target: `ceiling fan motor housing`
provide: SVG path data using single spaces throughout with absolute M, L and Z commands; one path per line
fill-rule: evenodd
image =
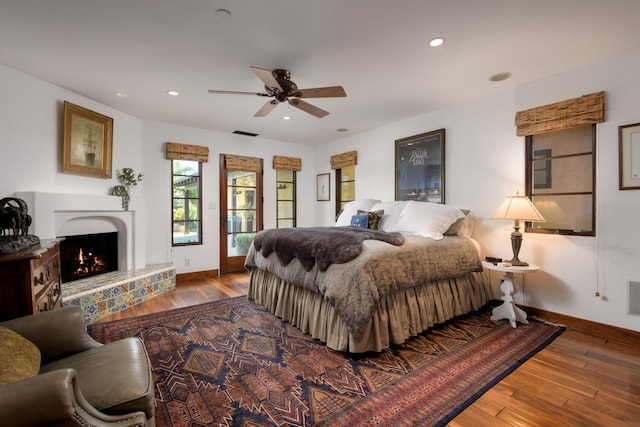
M 272 72 L 273 77 L 274 77 L 281 87 L 283 91 L 275 91 L 271 88 L 265 86 L 266 90 L 273 94 L 276 99 L 280 102 L 286 102 L 291 95 L 292 97 L 292 92 L 296 91 L 298 88 L 294 82 L 290 80 L 290 73 L 288 70 L 280 69 L 274 69 Z

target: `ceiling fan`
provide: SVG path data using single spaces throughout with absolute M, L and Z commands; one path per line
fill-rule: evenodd
M 253 115 L 256 117 L 261 117 L 265 116 L 269 113 L 280 103 L 287 102 L 291 105 L 312 115 L 319 118 L 324 117 L 330 113 L 299 98 L 312 98 L 345 97 L 346 94 L 342 86 L 337 86 L 303 89 L 298 89 L 297 85 L 290 79 L 290 72 L 283 69 L 275 69 L 271 71 L 266 69 L 250 66 L 251 70 L 264 82 L 266 93 L 262 92 L 249 92 L 214 90 L 207 91 L 213 94 L 232 94 L 255 95 L 263 97 L 271 97 L 275 99 L 269 101 Z

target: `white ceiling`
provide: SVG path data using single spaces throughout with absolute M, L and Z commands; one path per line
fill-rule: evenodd
M 140 118 L 226 132 L 238 130 L 256 133 L 264 138 L 306 144 L 323 143 L 482 96 L 623 53 L 640 49 L 640 0 L 190 0 L 0 0 L 0 62 Z M 263 83 L 250 71 L 249 66 L 288 69 L 299 88 L 343 85 L 348 97 L 306 100 L 332 113 L 321 120 L 283 103 L 263 119 L 252 117 L 267 98 L 207 93 L 208 89 L 263 92 Z M 514 77 L 501 82 L 489 82 L 490 75 L 510 71 Z M 428 39 L 443 36 L 446 44 L 436 49 L 426 47 Z M 219 16 L 217 9 L 229 10 L 231 17 Z M 167 89 L 181 92 L 176 98 L 166 95 Z M 280 118 L 285 112 L 293 118 L 287 122 Z M 115 97 L 115 92 L 126 92 L 125 98 Z

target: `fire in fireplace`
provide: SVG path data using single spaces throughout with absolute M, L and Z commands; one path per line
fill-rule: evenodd
M 100 233 L 69 236 L 65 236 L 60 245 L 61 269 L 62 281 L 63 283 L 118 270 L 118 253 L 117 232 L 110 232 L 108 233 Z

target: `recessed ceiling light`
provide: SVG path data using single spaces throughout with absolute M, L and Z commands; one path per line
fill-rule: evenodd
M 231 17 L 231 12 L 226 9 L 222 9 L 222 8 L 216 10 L 216 15 L 222 18 L 227 18 Z
M 289 120 L 292 118 L 289 116 L 285 116 L 287 115 L 281 117 L 283 118 L 281 119 L 285 120 Z
M 444 42 L 444 38 L 440 37 L 437 37 L 430 40 L 429 39 L 428 45 L 431 47 L 437 47 L 441 46 Z
M 178 96 L 179 94 L 179 92 L 174 90 L 171 90 L 167 91 L 167 94 L 171 96 Z
M 127 97 L 127 93 L 126 92 L 118 91 L 116 93 L 115 91 L 115 96 L 123 98 L 121 97 Z
M 508 72 L 502 72 L 493 75 L 489 77 L 489 80 L 495 82 L 506 80 L 512 76 L 512 73 Z

